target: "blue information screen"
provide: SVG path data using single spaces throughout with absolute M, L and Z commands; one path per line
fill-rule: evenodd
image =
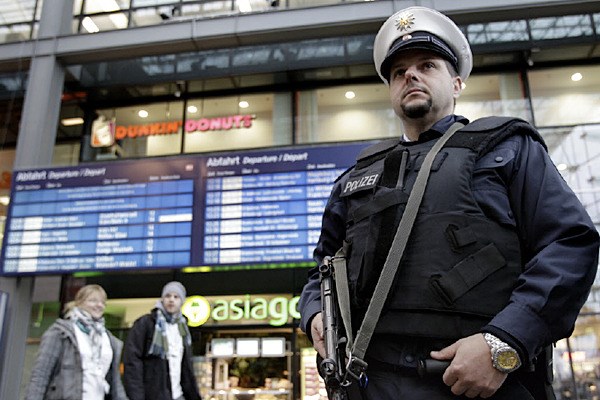
M 223 154 L 121 161 L 59 168 L 20 170 L 14 172 L 0 263 L 2 275 L 10 275 L 160 268 L 181 268 L 191 266 L 226 266 L 273 263 L 309 262 L 320 233 L 322 214 L 335 179 L 353 163 L 358 153 L 368 142 L 341 145 L 240 152 Z

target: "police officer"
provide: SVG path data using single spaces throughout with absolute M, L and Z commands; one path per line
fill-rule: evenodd
M 384 141 L 362 151 L 355 166 L 337 179 L 324 213 L 320 239 L 313 255 L 317 264 L 344 246 L 346 254 L 353 331 L 357 330 L 366 311 L 425 154 L 456 121 L 464 125 L 447 142 L 435 158 L 420 209 L 366 353 L 368 385 L 360 390 L 362 399 L 378 400 L 393 399 L 426 400 L 468 398 L 514 399 L 553 398 L 544 362 L 544 350 L 552 343 L 571 334 L 577 316 L 588 295 L 598 264 L 599 235 L 585 210 L 552 163 L 541 136 L 525 121 L 504 117 L 489 117 L 471 122 L 454 113 L 454 106 L 472 69 L 472 54 L 466 38 L 451 20 L 437 11 L 422 7 L 410 7 L 393 14 L 380 28 L 374 43 L 374 61 L 377 72 L 389 88 L 392 107 L 403 124 L 398 139 Z M 313 268 L 301 297 L 302 327 L 322 356 L 324 352 L 318 268 Z M 417 376 L 416 367 L 421 359 L 446 360 L 450 365 L 439 373 Z

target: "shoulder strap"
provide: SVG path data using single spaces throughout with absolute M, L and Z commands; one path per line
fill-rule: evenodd
M 545 149 L 548 149 L 542 137 L 528 122 L 518 118 L 493 116 L 478 119 L 472 122 L 461 130 L 448 141 L 447 147 L 459 147 L 468 148 L 476 152 L 479 157 L 483 156 L 499 143 L 506 139 L 507 137 L 515 135 L 525 135 L 542 144 Z
M 380 153 L 385 152 L 389 150 L 398 145 L 401 139 L 397 138 L 393 138 L 389 139 L 383 140 L 366 148 L 361 151 L 357 157 L 357 161 L 360 162 L 365 159 Z
M 393 149 L 399 144 L 400 140 L 399 138 L 394 138 L 390 139 L 387 139 L 363 149 L 357 157 L 356 162 L 356 168 L 358 169 L 363 168 L 386 156 L 387 153 Z

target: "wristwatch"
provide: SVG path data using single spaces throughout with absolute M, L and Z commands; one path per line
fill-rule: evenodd
M 516 350 L 509 345 L 492 334 L 488 333 L 484 333 L 483 336 L 490 348 L 493 367 L 502 372 L 507 373 L 513 372 L 521 366 L 521 360 Z

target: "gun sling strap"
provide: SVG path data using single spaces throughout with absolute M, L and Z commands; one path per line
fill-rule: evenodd
M 409 196 L 405 210 L 398 227 L 364 318 L 355 338 L 353 340 L 350 307 L 349 288 L 348 283 L 344 248 L 340 249 L 333 258 L 333 260 L 340 311 L 347 337 L 347 348 L 348 364 L 345 372 L 359 381 L 363 379 L 367 364 L 363 361 L 366 351 L 397 271 L 424 194 L 432 165 L 437 154 L 454 133 L 466 125 L 456 121 L 435 144 L 426 155 L 411 192 Z

